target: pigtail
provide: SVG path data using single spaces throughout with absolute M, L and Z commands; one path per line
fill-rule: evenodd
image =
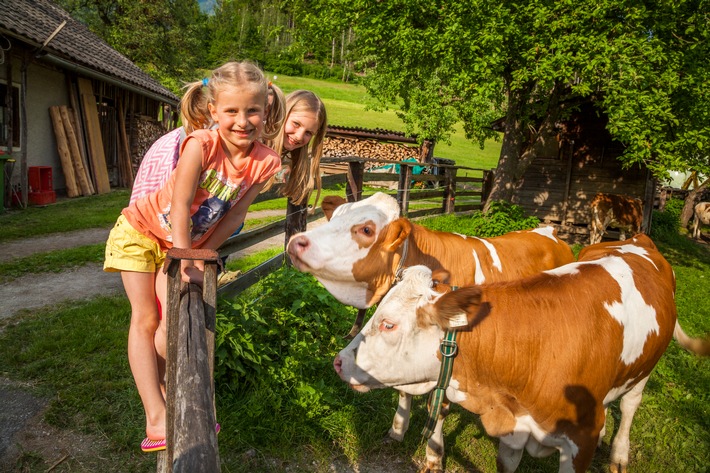
M 213 124 L 208 112 L 208 104 L 211 96 L 209 87 L 205 83 L 205 79 L 187 84 L 184 88 L 185 92 L 180 102 L 180 106 L 181 120 L 187 134 L 189 134 L 198 129 L 208 128 Z
M 269 102 L 266 109 L 264 129 L 262 135 L 263 142 L 273 142 L 280 133 L 283 127 L 286 116 L 285 101 L 285 97 L 282 90 L 277 86 L 269 82 L 268 87 L 268 98 Z M 282 150 L 275 150 L 280 154 Z

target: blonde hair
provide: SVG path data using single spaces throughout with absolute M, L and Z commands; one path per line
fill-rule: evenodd
M 210 128 L 214 124 L 208 109 L 208 104 L 213 102 L 221 88 L 225 86 L 240 86 L 253 85 L 260 88 L 266 98 L 265 111 L 265 123 L 263 137 L 267 137 L 267 133 L 273 133 L 282 126 L 285 115 L 283 94 L 280 90 L 273 94 L 274 98 L 272 103 L 268 104 L 269 92 L 271 87 L 260 68 L 248 61 L 228 62 L 211 72 L 211 78 L 186 84 L 184 88 L 185 92 L 180 102 L 181 121 L 185 130 L 188 134 L 198 129 Z
M 286 183 L 281 190 L 282 195 L 289 197 L 293 203 L 300 205 L 306 203 L 314 187 L 317 191 L 316 204 L 319 197 L 321 188 L 320 165 L 323 149 L 323 142 L 327 127 L 327 118 L 325 106 L 318 96 L 312 92 L 305 90 L 296 90 L 286 96 L 285 113 L 286 120 L 291 112 L 303 112 L 314 113 L 319 124 L 318 128 L 307 145 L 286 153 L 291 162 L 291 168 Z M 282 125 L 274 138 L 266 143 L 282 156 L 285 130 Z

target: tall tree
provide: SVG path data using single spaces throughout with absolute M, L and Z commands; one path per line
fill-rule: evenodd
M 324 24 L 332 33 L 351 26 L 356 36 L 351 55 L 369 63 L 365 85 L 382 106 L 401 102 L 400 114 L 411 131 L 426 137 L 445 141 L 456 123 L 462 120 L 467 136 L 481 144 L 495 133 L 489 128 L 493 119 L 504 118 L 502 147 L 490 200 L 509 200 L 532 159 L 535 147 L 554 136 L 557 123 L 571 112 L 580 99 L 593 100 L 599 112 L 608 114 L 610 134 L 626 146 L 622 159 L 625 164 L 645 163 L 659 178 L 669 169 L 697 169 L 709 172 L 710 126 L 710 73 L 709 2 L 705 0 L 566 0 L 486 1 L 450 2 L 446 0 L 317 0 L 291 0 L 302 5 L 300 21 L 315 29 Z

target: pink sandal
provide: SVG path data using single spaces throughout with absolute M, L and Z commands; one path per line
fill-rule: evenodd
M 146 453 L 153 452 L 161 451 L 166 449 L 166 439 L 152 440 L 146 437 L 141 443 L 141 450 Z M 218 435 L 221 430 L 221 426 L 218 422 L 215 426 L 215 430 Z

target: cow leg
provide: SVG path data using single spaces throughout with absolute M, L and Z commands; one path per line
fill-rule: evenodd
M 617 433 L 612 445 L 610 460 L 610 469 L 612 473 L 625 473 L 627 470 L 629 449 L 630 445 L 629 437 L 631 425 L 636 411 L 641 403 L 643 390 L 649 378 L 648 376 L 637 384 L 627 393 L 622 397 L 620 405 L 621 413 L 621 419 Z
M 426 453 L 426 466 L 420 471 L 431 473 L 436 473 L 444 471 L 443 465 L 444 447 L 443 424 L 446 416 L 447 416 L 450 409 L 450 403 L 447 401 L 442 403 L 442 407 L 433 433 L 427 442 Z
M 509 444 L 501 439 L 499 443 L 498 452 L 496 461 L 497 467 L 497 471 L 500 473 L 512 473 L 516 471 L 522 458 L 523 452 L 523 448 L 515 446 L 507 445 Z
M 608 414 L 608 408 L 605 407 L 604 412 L 604 417 L 605 421 L 602 427 L 600 432 L 598 441 L 597 446 L 600 447 L 606 434 L 606 421 Z
M 692 229 L 692 238 L 694 239 L 698 239 L 700 234 L 699 229 L 699 219 L 697 215 L 694 216 L 694 217 Z
M 622 241 L 626 240 L 626 231 L 623 229 L 619 229 L 619 240 Z
M 390 429 L 388 434 L 391 439 L 398 441 L 402 441 L 404 435 L 408 429 L 412 399 L 411 395 L 403 392 L 399 392 L 399 403 Z

